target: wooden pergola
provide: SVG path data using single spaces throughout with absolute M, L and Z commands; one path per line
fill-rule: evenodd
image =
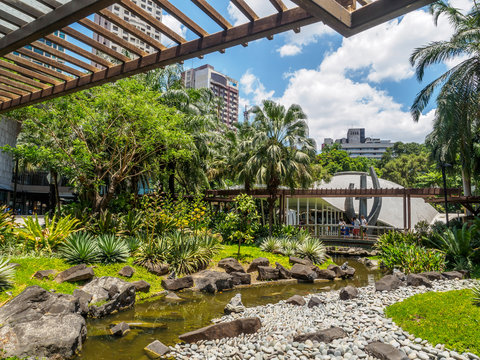
M 288 8 L 282 0 L 254 0 L 269 4 L 272 13 L 261 17 L 243 0 L 231 0 L 230 3 L 244 15 L 245 21 L 240 24 L 232 24 L 227 19 L 225 2 L 214 0 L 150 0 L 162 8 L 163 13 L 172 16 L 186 29 L 185 35 L 178 33 L 146 11 L 133 0 L 0 0 L 0 79 L 0 112 L 4 112 L 157 68 L 218 51 L 223 53 L 228 48 L 238 45 L 247 46 L 249 42 L 262 38 L 272 39 L 275 34 L 287 31 L 299 32 L 303 26 L 319 22 L 323 22 L 344 36 L 348 37 L 433 2 L 433 0 L 292 0 L 297 6 Z M 135 18 L 144 22 L 161 33 L 162 37 L 159 41 L 112 12 L 112 5 L 123 7 Z M 145 51 L 92 20 L 93 13 L 153 48 L 152 52 Z M 207 17 L 189 16 L 187 9 L 192 4 Z M 92 32 L 114 44 L 118 51 L 94 39 Z M 127 49 L 128 55 L 119 49 Z M 162 41 L 168 38 L 168 44 Z

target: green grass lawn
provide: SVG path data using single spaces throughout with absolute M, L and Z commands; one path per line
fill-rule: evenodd
M 459 291 L 439 292 L 431 292 L 414 296 L 391 306 L 386 309 L 386 315 L 392 319 L 405 330 L 416 336 L 429 341 L 432 345 L 441 344 L 446 344 L 448 348 L 460 352 L 470 352 L 480 356 L 480 308 L 472 304 L 472 294 L 470 290 L 463 290 Z

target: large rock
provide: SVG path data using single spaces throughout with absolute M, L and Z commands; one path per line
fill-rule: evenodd
M 92 268 L 88 267 L 84 264 L 80 264 L 70 268 L 60 273 L 55 277 L 55 281 L 59 283 L 68 282 L 73 282 L 91 280 L 94 276 L 94 272 Z
M 343 338 L 347 336 L 347 333 L 343 329 L 336 327 L 331 328 L 322 330 L 316 332 L 299 335 L 294 337 L 294 341 L 299 342 L 304 342 L 307 340 L 315 341 L 319 342 L 328 343 L 332 342 L 333 340 Z
M 236 259 L 232 258 L 224 258 L 218 262 L 218 266 L 221 268 L 226 269 L 224 270 L 228 273 L 237 272 L 245 272 L 245 271 L 242 265 Z
M 227 273 L 205 270 L 198 273 L 195 279 L 195 284 L 198 290 L 213 293 L 224 290 L 233 288 L 233 277 Z
M 80 309 L 82 316 L 87 316 L 88 314 L 88 306 L 93 296 L 90 294 L 83 291 L 79 289 L 75 289 L 73 292 L 73 296 L 78 299 L 80 305 Z
M 356 287 L 352 286 L 346 286 L 340 290 L 339 295 L 340 300 L 348 300 L 353 299 L 358 297 L 358 291 Z
M 301 296 L 297 295 L 293 295 L 293 296 L 287 299 L 286 302 L 288 304 L 299 306 L 304 306 L 306 303 L 305 299 Z
M 462 272 L 456 271 L 452 271 L 448 272 L 443 272 L 442 274 L 445 279 L 450 280 L 459 279 L 463 279 L 464 276 Z
M 257 266 L 258 274 L 257 280 L 261 281 L 274 280 L 278 280 L 280 277 L 280 271 L 277 269 L 266 266 Z
M 378 269 L 379 264 L 378 260 L 374 260 L 364 257 L 360 257 L 362 258 L 358 258 L 357 261 L 365 265 L 365 266 L 371 270 L 375 270 Z
M 121 337 L 126 335 L 129 331 L 130 333 L 130 328 L 128 324 L 124 322 L 121 322 L 117 324 L 112 324 L 110 331 L 112 335 Z
M 310 260 L 306 259 L 302 259 L 294 256 L 290 256 L 289 258 L 289 262 L 294 265 L 297 264 L 308 266 L 314 265 L 313 264 Z
M 247 285 L 251 284 L 251 274 L 243 272 L 233 272 L 229 274 L 232 277 L 233 285 Z
M 25 289 L 22 293 L 0 308 L 0 349 L 2 349 L 2 357 L 13 357 L 24 358 L 28 357 L 56 359 L 71 359 L 80 351 L 87 334 L 85 319 L 81 315 L 78 299 L 70 295 L 51 293 L 37 286 L 32 286 Z
M 155 340 L 155 341 L 151 343 L 146 347 L 145 346 L 144 350 L 147 354 L 148 357 L 152 359 L 157 359 L 163 356 L 169 352 L 170 352 L 170 348 L 165 345 L 158 340 Z
M 324 303 L 320 298 L 313 296 L 315 297 L 311 297 L 307 305 L 308 308 L 311 308 L 319 306 L 324 304 Z
M 33 274 L 32 278 L 35 278 L 39 280 L 43 280 L 48 279 L 56 274 L 56 271 L 54 270 L 39 270 Z
M 331 270 L 325 269 L 321 269 L 316 266 L 313 266 L 312 268 L 315 272 L 317 276 L 317 279 L 332 280 L 334 280 L 336 277 L 336 273 Z
M 409 274 L 407 277 L 407 285 L 416 287 L 418 286 L 422 286 L 422 285 L 426 287 L 431 288 L 432 286 L 431 282 L 425 277 L 421 275 L 417 274 Z
M 234 296 L 226 306 L 224 309 L 224 313 L 226 314 L 237 313 L 241 313 L 245 311 L 245 307 L 242 302 L 241 299 L 241 294 L 239 293 Z
M 406 354 L 392 346 L 392 345 L 379 342 L 372 342 L 365 347 L 365 352 L 374 357 L 380 360 L 409 360 L 409 358 Z
M 389 291 L 397 289 L 403 284 L 401 280 L 395 275 L 386 275 L 375 283 L 375 287 L 376 291 Z
M 190 343 L 206 340 L 213 340 L 225 338 L 230 338 L 238 336 L 241 334 L 252 334 L 257 332 L 262 327 L 260 319 L 256 317 L 246 318 L 239 319 L 229 322 L 223 322 L 212 325 L 190 332 L 180 335 L 179 339 L 185 342 Z
M 431 281 L 435 281 L 444 280 L 444 278 L 441 273 L 432 271 L 428 272 L 424 272 L 419 274 L 419 275 L 423 276 L 429 280 Z
M 193 277 L 191 276 L 186 276 L 182 278 L 172 279 L 163 279 L 161 280 L 161 284 L 163 288 L 169 291 L 178 291 L 187 288 L 193 287 L 194 285 Z
M 342 270 L 340 266 L 332 264 L 327 267 L 327 270 L 333 271 L 335 273 L 335 277 L 339 278 L 343 278 L 346 277 L 346 272 Z
M 146 262 L 148 263 L 142 265 L 151 273 L 158 276 L 162 276 L 168 274 L 169 272 L 169 268 L 168 264 L 161 264 L 149 262 Z
M 288 279 L 292 278 L 292 275 L 290 271 L 280 264 L 281 263 L 275 262 L 276 268 L 279 272 L 279 279 Z
M 114 277 L 101 277 L 93 280 L 82 288 L 82 291 L 92 295 L 92 298 L 89 305 L 89 316 L 96 318 L 102 317 L 110 314 L 114 312 L 120 311 L 131 308 L 135 303 L 135 286 L 131 283 L 125 281 Z
M 151 285 L 147 282 L 144 280 L 133 281 L 132 283 L 135 287 L 136 292 L 141 292 L 148 293 L 150 290 Z
M 313 270 L 311 266 L 303 265 L 299 264 L 295 264 L 290 270 L 292 277 L 296 279 L 306 281 L 313 282 L 313 280 L 317 278 L 317 274 L 315 270 Z
M 264 266 L 268 267 L 270 264 L 269 260 L 267 258 L 261 257 L 253 260 L 251 264 L 249 266 L 247 270 L 248 273 L 252 272 L 257 271 L 258 267 L 260 266 Z
M 118 273 L 118 275 L 129 278 L 131 278 L 135 272 L 135 269 L 130 266 L 126 265 L 128 266 L 124 266 Z

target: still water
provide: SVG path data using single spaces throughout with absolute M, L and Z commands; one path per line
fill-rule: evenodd
M 227 291 L 213 295 L 193 292 L 179 293 L 183 301 L 178 303 L 171 303 L 158 298 L 138 304 L 131 310 L 123 312 L 98 320 L 87 320 L 88 336 L 81 355 L 77 359 L 88 360 L 147 360 L 143 348 L 156 339 L 167 345 L 172 345 L 179 341 L 177 335 L 211 324 L 211 320 L 222 316 L 224 307 L 236 293 L 242 293 L 242 303 L 247 307 L 259 306 L 284 300 L 293 295 L 304 295 L 339 289 L 347 285 L 366 286 L 381 277 L 380 271 L 368 270 L 364 265 L 348 258 L 349 265 L 356 268 L 355 279 L 312 284 L 275 285 L 249 288 Z M 131 330 L 124 338 L 115 338 L 109 334 L 110 324 L 123 321 L 133 323 L 138 323 L 139 328 Z M 334 258 L 336 264 L 341 264 L 346 260 L 342 258 Z

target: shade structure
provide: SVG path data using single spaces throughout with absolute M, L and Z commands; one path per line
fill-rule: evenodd
M 275 34 L 287 31 L 299 32 L 303 26 L 321 22 L 347 37 L 431 3 L 433 0 L 291 0 L 254 0 L 149 0 L 161 9 L 162 15 L 175 21 L 162 22 L 142 7 L 139 0 L 0 0 L 0 113 L 102 84 L 218 51 L 223 52 L 228 48 L 239 45 L 247 46 L 249 42 L 263 38 L 271 39 Z M 102 22 L 111 24 L 149 46 L 149 52 L 102 26 Z M 153 31 L 144 31 L 133 25 L 130 19 L 136 19 L 146 24 Z M 121 18 L 112 11 L 112 7 L 120 7 L 129 14 L 129 18 Z M 233 12 L 241 15 L 235 23 L 228 20 Z M 256 8 L 268 9 L 257 13 Z M 162 35 L 154 37 L 154 30 Z

